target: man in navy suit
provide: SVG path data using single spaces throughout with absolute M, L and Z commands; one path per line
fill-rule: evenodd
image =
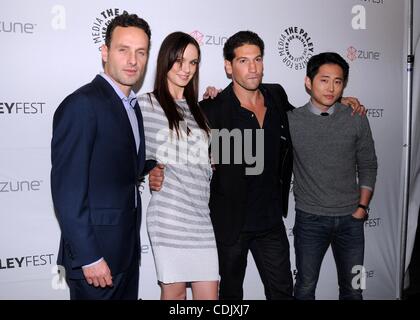
M 104 72 L 96 76 L 92 82 L 80 88 L 66 98 L 60 105 L 54 114 L 51 150 L 52 167 L 51 176 L 52 196 L 62 234 L 57 263 L 64 266 L 71 299 L 137 299 L 139 274 L 140 244 L 141 198 L 137 187 L 145 168 L 145 149 L 143 123 L 136 96 L 131 87 L 143 77 L 148 55 L 151 32 L 148 23 L 136 15 L 124 13 L 113 20 L 107 28 L 105 44 L 102 48 L 102 58 L 104 66 Z

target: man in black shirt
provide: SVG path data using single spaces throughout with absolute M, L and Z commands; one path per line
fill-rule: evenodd
M 246 163 L 244 154 L 242 163 L 223 163 L 223 150 L 228 150 L 233 154 L 235 146 L 232 142 L 228 149 L 211 150 L 216 162 L 211 185 L 210 204 L 211 216 L 217 241 L 219 258 L 219 272 L 221 277 L 219 299 L 239 300 L 243 299 L 243 283 L 247 262 L 247 253 L 251 250 L 265 289 L 266 299 L 290 299 L 292 295 L 293 282 L 290 268 L 289 245 L 282 216 L 286 217 L 292 168 L 292 153 L 286 111 L 293 108 L 289 103 L 285 92 L 281 86 L 276 84 L 262 84 L 264 44 L 258 35 L 249 31 L 241 31 L 229 38 L 224 47 L 225 69 L 233 82 L 215 98 L 202 101 L 201 105 L 208 118 L 211 128 L 231 131 L 238 128 L 242 133 L 243 151 L 251 150 L 256 159 L 255 167 L 262 167 L 262 172 L 256 175 L 248 174 L 250 165 Z M 256 143 L 259 129 L 263 129 L 263 155 L 256 155 Z M 246 139 L 245 129 L 249 131 L 251 139 Z M 213 140 L 219 137 L 213 134 Z

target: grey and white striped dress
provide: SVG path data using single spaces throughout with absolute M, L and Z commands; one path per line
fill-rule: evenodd
M 158 281 L 165 283 L 203 281 L 214 281 L 219 279 L 217 249 L 208 205 L 210 189 L 211 169 L 208 157 L 208 139 L 206 135 L 197 125 L 185 100 L 177 101 L 180 111 L 184 116 L 185 123 L 181 124 L 181 135 L 178 139 L 175 132 L 170 133 L 168 121 L 163 110 L 153 94 L 144 94 L 139 97 L 139 103 L 143 115 L 146 145 L 146 159 L 154 159 L 166 165 L 164 182 L 161 191 L 153 192 L 147 211 L 146 221 L 153 252 Z M 190 135 L 186 135 L 187 126 L 191 131 Z

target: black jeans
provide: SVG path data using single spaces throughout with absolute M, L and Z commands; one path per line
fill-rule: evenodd
M 248 251 L 251 251 L 264 286 L 266 300 L 292 299 L 293 283 L 290 264 L 289 249 L 289 244 L 284 225 L 282 225 L 266 232 L 242 232 L 235 244 L 229 246 L 218 243 L 219 267 L 220 278 L 219 300 L 243 300 L 243 284 L 247 262 Z

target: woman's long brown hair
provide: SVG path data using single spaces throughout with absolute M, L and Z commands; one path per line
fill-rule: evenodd
M 179 122 L 183 120 L 183 116 L 178 111 L 176 103 L 170 93 L 168 85 L 167 74 L 177 60 L 183 57 L 184 52 L 187 46 L 191 44 L 195 46 L 198 52 L 198 61 L 201 56 L 199 45 L 193 37 L 183 32 L 175 32 L 168 35 L 164 40 L 161 46 L 158 54 L 156 75 L 153 93 L 161 106 L 169 122 L 169 129 L 175 130 L 179 138 Z M 205 117 L 198 104 L 198 92 L 199 70 L 199 66 L 197 65 L 196 73 L 184 89 L 184 96 L 192 114 L 198 126 L 208 134 L 210 130 Z

